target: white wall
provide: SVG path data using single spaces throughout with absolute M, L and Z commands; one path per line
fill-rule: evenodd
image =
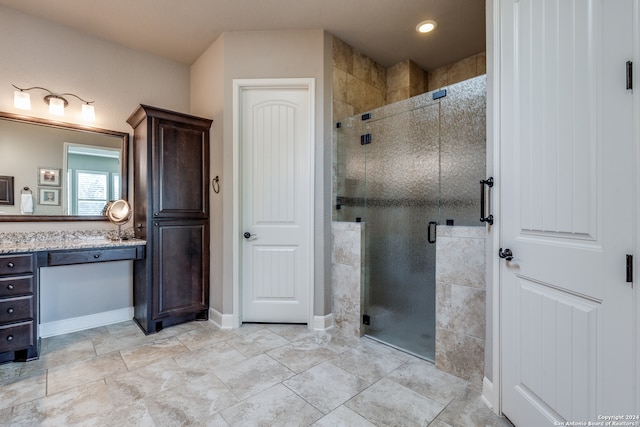
M 183 112 L 189 112 L 189 66 L 133 50 L 80 33 L 65 27 L 0 6 L 0 51 L 2 55 L 0 70 L 0 111 L 51 119 L 42 100 L 44 93 L 33 91 L 31 95 L 33 110 L 26 112 L 13 108 L 13 84 L 21 87 L 42 86 L 57 92 L 71 92 L 89 100 L 95 100 L 96 120 L 90 126 L 132 133 L 126 120 L 139 103 L 143 103 Z M 96 279 L 101 273 L 101 267 L 92 268 L 56 267 L 55 274 L 44 274 L 42 282 L 43 292 L 42 305 L 50 304 L 51 321 L 110 310 L 132 306 L 131 268 L 113 263 L 109 292 L 89 300 L 77 296 L 74 288 L 105 285 Z M 22 231 L 113 228 L 104 222 L 82 222 L 0 223 L 0 231 Z M 72 97 L 62 120 L 70 123 L 83 124 L 79 112 L 82 105 Z M 56 301 L 47 301 L 46 291 L 55 288 Z
M 233 79 L 284 78 L 306 77 L 316 79 L 316 110 L 315 151 L 316 167 L 314 172 L 315 188 L 315 302 L 314 315 L 324 315 L 330 313 L 330 205 L 330 179 L 331 155 L 330 150 L 331 40 L 323 30 L 306 30 L 302 31 L 274 31 L 232 32 L 223 34 L 192 66 L 192 113 L 213 118 L 211 174 L 221 176 L 221 194 L 212 194 L 212 281 L 211 285 L 212 307 L 223 314 L 231 314 L 233 310 L 233 275 L 232 230 L 233 210 L 232 195 L 233 187 L 232 150 L 233 146 L 232 87 Z

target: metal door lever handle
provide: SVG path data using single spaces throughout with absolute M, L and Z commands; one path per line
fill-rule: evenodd
M 512 251 L 508 248 L 506 248 L 503 252 L 503 249 L 501 247 L 499 250 L 499 257 L 506 260 L 506 261 L 510 261 L 513 259 L 513 255 Z
M 250 239 L 256 238 L 258 236 L 255 234 L 253 234 L 249 232 L 245 232 L 243 235 L 244 238 L 249 240 Z

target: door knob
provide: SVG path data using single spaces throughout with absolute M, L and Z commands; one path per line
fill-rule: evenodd
M 504 249 L 504 252 L 501 247 L 499 250 L 499 257 L 505 259 L 506 261 L 510 261 L 513 259 L 513 255 L 512 251 L 508 248 Z

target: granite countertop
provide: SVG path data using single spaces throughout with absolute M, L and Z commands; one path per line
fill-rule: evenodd
M 90 230 L 88 231 L 53 231 L 31 232 L 16 232 L 0 233 L 0 254 L 9 254 L 13 253 L 90 248 L 109 248 L 145 245 L 147 241 L 133 238 L 130 233 L 123 231 L 123 236 L 127 236 L 127 240 L 111 240 L 117 237 L 116 231 L 102 230 Z

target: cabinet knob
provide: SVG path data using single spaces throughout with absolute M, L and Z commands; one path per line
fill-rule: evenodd
M 8 308 L 7 311 L 8 314 L 12 314 L 14 313 L 14 309 L 12 308 Z
M 8 341 L 12 341 L 13 339 L 13 335 L 8 335 L 6 339 Z
M 14 263 L 13 262 L 9 262 L 8 265 L 9 268 L 13 268 L 14 267 Z
M 96 259 L 100 258 L 100 254 L 95 254 L 94 253 L 93 258 Z
M 9 290 L 13 290 L 15 288 L 13 284 L 8 284 L 7 289 Z

